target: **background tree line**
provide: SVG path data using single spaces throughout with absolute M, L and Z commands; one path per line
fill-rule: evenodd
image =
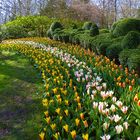
M 19 16 L 36 15 L 47 15 L 48 17 L 55 18 L 65 18 L 76 19 L 82 21 L 95 21 L 99 26 L 104 27 L 110 27 L 114 21 L 115 21 L 121 18 L 132 17 L 136 17 L 140 18 L 140 1 L 138 0 L 0 0 L 0 23 L 4 23 L 10 20 L 12 20 Z

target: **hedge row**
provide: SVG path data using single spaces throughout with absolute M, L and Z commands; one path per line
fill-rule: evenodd
M 130 49 L 137 49 L 140 43 L 140 29 L 139 31 L 140 24 L 139 20 L 129 19 L 125 19 L 120 21 L 113 24 L 111 32 L 110 30 L 104 29 L 99 30 L 97 25 L 94 23 L 88 22 L 84 23 L 83 27 L 79 28 L 75 26 L 67 29 L 62 26 L 60 22 L 55 22 L 51 25 L 49 30 L 48 31 L 48 36 L 52 39 L 61 41 L 67 43 L 77 44 L 87 49 L 90 49 L 100 55 L 104 55 L 108 57 L 112 60 L 115 59 L 116 63 L 123 64 L 124 66 L 128 66 L 130 69 L 134 68 L 139 71 L 138 65 L 139 67 L 139 61 L 138 57 L 140 57 L 140 54 L 138 50 L 137 52 L 137 57 L 131 57 L 133 56 L 132 54 L 130 58 L 131 50 L 132 52 L 134 51 Z M 125 58 L 125 53 L 122 52 L 129 48 L 128 57 L 129 62 L 125 62 L 121 59 L 123 54 Z M 139 25 L 139 27 L 132 27 L 126 31 L 125 22 L 126 26 L 136 24 L 134 25 Z M 119 27 L 123 30 L 122 26 L 123 27 L 125 27 L 123 32 L 122 31 L 119 36 L 118 33 L 116 37 L 114 36 L 116 32 L 120 30 Z M 125 21 L 124 23 L 121 21 Z M 129 22 L 131 23 L 126 23 Z M 54 28 L 55 25 L 55 30 Z
M 59 19 L 49 18 L 46 16 L 25 16 L 23 17 L 17 17 L 15 20 L 7 22 L 7 23 L 0 26 L 0 38 L 3 39 L 17 38 L 28 37 L 33 37 L 37 36 L 42 37 L 47 36 L 47 31 L 52 23 L 56 21 L 61 21 L 61 22 L 65 28 L 67 28 L 71 26 L 76 25 L 80 27 L 82 27 L 82 25 L 83 23 L 79 21 L 76 21 L 68 19 Z

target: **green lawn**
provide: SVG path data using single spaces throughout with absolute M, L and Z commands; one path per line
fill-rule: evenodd
M 14 52 L 13 52 L 4 51 L 0 52 L 0 140 L 37 140 L 38 138 L 38 132 L 41 126 L 42 115 L 43 109 L 41 102 L 41 95 L 37 94 L 38 93 L 42 94 L 41 93 L 43 85 L 38 74 L 38 71 L 34 69 L 28 59 Z

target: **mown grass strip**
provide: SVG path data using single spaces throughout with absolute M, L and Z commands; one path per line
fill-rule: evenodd
M 27 58 L 14 52 L 4 51 L 4 50 L 0 52 L 0 139 L 3 140 L 25 140 L 38 139 L 38 133 L 40 129 L 41 125 L 41 115 L 43 107 L 41 103 L 41 96 L 36 94 L 38 92 L 39 94 L 43 90 L 39 87 L 43 87 L 42 82 L 39 77 L 38 73 L 33 67 Z

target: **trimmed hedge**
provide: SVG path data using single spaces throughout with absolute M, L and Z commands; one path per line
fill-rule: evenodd
M 119 56 L 119 60 L 120 64 L 124 66 L 125 67 L 129 66 L 128 65 L 127 63 L 128 59 L 129 55 L 130 57 L 131 51 L 130 49 L 125 49 L 121 52 L 120 52 Z
M 94 37 L 93 38 L 91 42 L 91 46 L 92 50 L 98 54 L 101 54 L 106 55 L 106 48 L 112 43 L 112 36 L 108 33 L 104 33 L 106 34 L 101 34 Z M 103 52 L 104 50 L 105 52 Z
M 130 70 L 135 69 L 137 72 L 138 73 L 140 74 L 140 48 L 136 49 L 126 49 L 122 51 L 119 55 L 119 60 L 122 66 L 123 65 L 124 67 L 128 67 Z
M 60 22 L 53 22 L 50 27 L 50 31 L 53 32 L 57 29 L 59 28 L 60 29 L 64 28 L 63 27 Z
M 135 69 L 138 74 L 140 74 L 140 52 L 138 53 L 133 53 L 135 54 L 132 53 L 128 59 L 128 63 L 127 61 L 129 69 L 131 70 Z
M 107 57 L 111 59 L 111 60 L 115 59 L 116 62 L 120 62 L 118 61 L 119 55 L 119 54 L 122 50 L 122 47 L 120 42 L 116 43 L 115 43 L 111 45 L 108 47 L 107 46 L 106 53 Z
M 90 36 L 94 36 L 99 35 L 99 30 L 97 26 L 92 26 L 90 29 Z
M 105 55 L 106 56 L 112 60 L 115 59 L 116 63 L 120 64 L 120 63 L 125 66 L 127 66 L 131 69 L 134 68 L 138 70 L 139 70 L 139 62 L 138 62 L 140 53 L 136 55 L 138 57 L 131 56 L 130 54 L 131 54 L 130 50 L 123 50 L 127 43 L 128 48 L 134 48 L 139 45 L 140 38 L 140 33 L 135 31 L 131 31 L 125 36 L 120 36 L 116 38 L 111 34 L 113 33 L 105 33 L 99 34 L 99 29 L 95 23 L 93 27 L 93 23 L 86 22 L 83 26 L 83 28 L 69 27 L 71 28 L 63 29 L 61 25 L 59 24 L 61 26 L 55 26 L 58 27 L 54 29 L 52 33 L 51 32 L 51 27 L 50 30 L 48 32 L 48 36 L 56 40 L 59 40 L 63 42 L 68 42 L 73 44 L 77 44 L 86 49 L 90 49 L 96 53 L 101 55 Z M 113 29 L 115 30 L 120 23 L 118 22 L 113 25 Z M 100 30 L 100 32 L 108 32 L 108 30 L 104 29 L 102 30 Z
M 140 43 L 140 33 L 135 31 L 130 31 L 124 38 L 122 41 L 122 46 L 125 50 L 125 48 L 131 49 L 133 49 L 137 48 Z
M 136 31 L 140 32 L 140 19 L 139 19 L 125 18 L 127 19 L 123 19 L 116 22 L 112 25 L 112 27 L 111 31 L 114 37 L 117 37 L 126 35 L 129 31 Z
M 71 27 L 72 28 L 76 28 L 76 26 L 81 28 L 84 22 L 74 20 L 70 19 L 61 19 L 49 18 L 46 16 L 24 16 L 22 17 L 17 17 L 15 20 L 7 22 L 7 23 L 0 26 L 0 32 L 2 32 L 1 40 L 2 39 L 18 38 L 25 37 L 33 37 L 37 36 L 42 37 L 47 36 L 49 34 L 50 36 L 50 33 L 46 32 L 49 30 L 51 24 L 56 21 L 62 23 L 63 27 L 67 28 Z

